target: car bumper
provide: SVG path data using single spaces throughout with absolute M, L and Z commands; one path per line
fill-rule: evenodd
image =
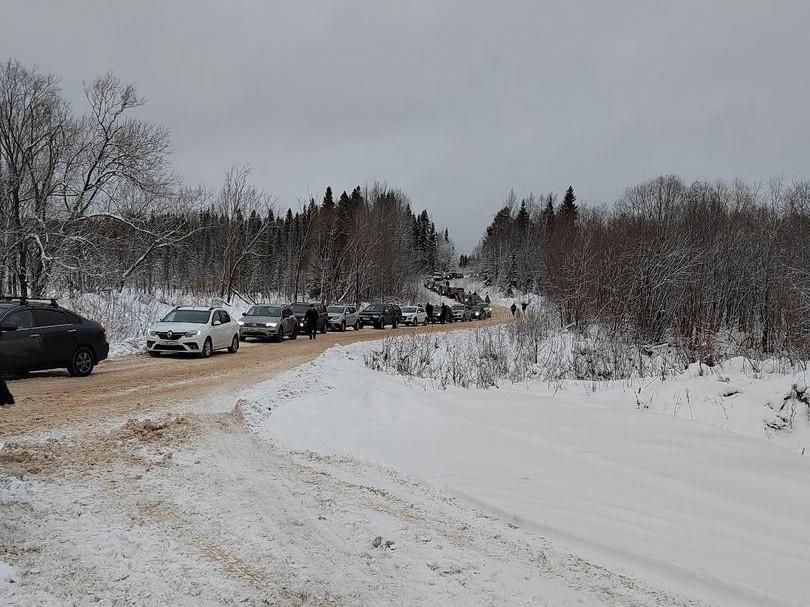
M 378 326 L 381 321 L 380 317 L 361 317 L 358 321 L 361 327 L 366 326 Z
M 280 329 L 277 327 L 273 328 L 265 327 L 250 327 L 240 326 L 239 331 L 240 337 L 274 337 L 278 335 Z
M 202 349 L 202 345 L 195 338 L 189 338 L 178 340 L 165 340 L 150 336 L 147 339 L 147 351 L 154 352 L 196 353 L 199 353 Z
M 105 340 L 103 343 L 99 345 L 95 348 L 96 362 L 108 359 L 109 351 L 110 346 Z

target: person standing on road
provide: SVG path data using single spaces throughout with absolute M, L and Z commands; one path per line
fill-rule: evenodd
M 315 340 L 317 335 L 317 327 L 319 319 L 319 315 L 313 304 L 311 304 L 305 314 L 305 322 L 308 335 L 310 340 Z
M 0 378 L 0 406 L 9 405 L 15 404 L 14 398 L 10 392 L 4 379 Z
M 517 310 L 517 305 L 513 302 L 513 303 L 510 308 L 511 312 L 514 318 Z
M 433 323 L 433 307 L 431 303 L 429 302 L 428 301 L 425 307 L 425 310 L 427 318 L 427 323 Z

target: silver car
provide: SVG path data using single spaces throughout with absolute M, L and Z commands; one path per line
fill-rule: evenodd
M 248 337 L 254 337 L 266 339 L 275 339 L 280 342 L 285 336 L 296 340 L 298 333 L 298 325 L 290 307 L 285 305 L 271 304 L 258 304 L 251 307 L 238 322 L 240 339 L 244 341 Z
M 351 327 L 358 331 L 359 327 L 359 311 L 355 306 L 343 305 L 332 305 L 327 308 L 329 328 L 333 330 L 345 331 L 347 327 Z

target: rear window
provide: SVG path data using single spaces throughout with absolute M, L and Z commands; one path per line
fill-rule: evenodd
M 291 305 L 291 308 L 295 314 L 300 314 L 306 312 L 309 308 L 309 304 L 303 303 L 295 303 Z
M 405 313 L 415 313 L 417 310 L 417 308 L 413 307 L 405 307 L 401 310 Z
M 248 316 L 256 316 L 277 317 L 281 317 L 281 306 L 262 305 L 258 305 L 250 308 L 246 314 Z
M 464 310 L 465 308 L 465 306 L 461 304 L 455 304 L 457 305 L 453 305 L 452 308 L 454 310 Z
M 370 304 L 366 309 L 366 311 L 373 312 L 381 312 L 384 310 L 384 306 L 380 304 Z
M 207 323 L 210 315 L 210 311 L 190 310 L 173 310 L 163 318 L 161 322 L 192 323 L 199 324 L 203 324 Z
M 329 306 L 328 308 L 328 312 L 334 314 L 342 314 L 345 312 L 346 308 L 343 306 Z

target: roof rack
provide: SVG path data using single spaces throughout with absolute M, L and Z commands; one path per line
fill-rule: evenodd
M 36 298 L 21 296 L 14 296 L 2 295 L 0 297 L 0 301 L 18 301 L 25 306 L 28 302 L 43 303 L 47 302 L 50 306 L 57 307 L 58 305 L 56 298 Z

